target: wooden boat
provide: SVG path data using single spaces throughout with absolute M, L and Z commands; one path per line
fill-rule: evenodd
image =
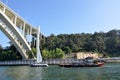
M 94 63 L 90 64 L 92 63 L 89 64 L 89 63 L 82 64 L 80 63 L 76 63 L 64 64 L 59 64 L 60 67 L 100 67 L 104 65 L 104 62 L 100 62 L 102 63 L 96 63 L 98 64 Z
M 103 66 L 105 62 L 101 61 L 97 59 L 95 59 L 92 57 L 89 57 L 85 58 L 82 62 L 76 63 L 71 63 L 59 64 L 60 67 L 98 67 Z

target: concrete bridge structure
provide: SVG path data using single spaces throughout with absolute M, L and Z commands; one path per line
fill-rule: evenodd
M 26 36 L 28 35 L 31 36 L 30 38 L 29 36 L 29 40 L 33 40 L 32 39 L 32 36 L 36 36 L 37 34 L 37 29 L 32 26 L 28 23 L 21 17 L 11 9 L 3 3 L 0 1 L 0 29 L 11 41 L 14 45 L 25 60 L 29 58 L 28 57 L 29 53 L 32 53 L 31 47 L 31 43 L 28 43 Z M 34 56 L 33 54 L 33 58 L 35 58 Z

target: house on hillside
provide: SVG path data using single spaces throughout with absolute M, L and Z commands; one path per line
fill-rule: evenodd
M 97 53 L 85 52 L 78 52 L 80 53 L 76 53 L 76 58 L 79 59 L 85 59 L 86 57 L 90 57 L 99 58 L 99 55 Z

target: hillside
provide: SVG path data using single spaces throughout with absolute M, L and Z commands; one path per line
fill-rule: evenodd
M 91 52 L 104 53 L 109 55 L 110 56 L 120 56 L 120 30 L 111 30 L 111 31 L 104 33 L 106 32 L 96 32 L 93 34 L 88 33 L 68 34 L 63 34 L 57 35 L 51 34 L 51 35 L 47 37 L 43 37 L 41 43 L 41 47 L 42 45 L 41 49 L 44 50 L 53 50 L 57 48 L 58 48 L 62 49 L 65 53 L 66 54 L 74 52 Z
M 120 30 L 111 30 L 111 31 L 104 33 L 106 32 L 95 32 L 94 34 L 86 33 L 69 34 L 62 34 L 56 35 L 52 34 L 49 36 L 45 37 L 43 36 L 41 41 L 41 45 L 40 50 L 41 48 L 42 55 L 44 59 L 59 58 L 64 58 L 66 54 L 68 54 L 80 52 L 89 52 L 100 53 L 102 55 L 106 56 L 106 55 L 114 57 L 116 56 L 120 56 Z M 1 51 L 0 57 L 1 56 L 0 60 L 16 60 L 21 59 L 21 57 L 19 53 L 15 47 L 13 46 L 15 45 L 12 45 L 8 47 L 7 46 L 4 50 L 1 45 L 0 47 L 0 51 Z M 35 46 L 36 45 L 32 46 L 33 52 L 36 53 Z M 32 40 L 31 45 L 33 42 Z

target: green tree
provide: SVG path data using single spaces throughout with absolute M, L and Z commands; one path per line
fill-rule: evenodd
M 42 50 L 42 55 L 43 59 L 47 59 L 50 58 L 49 53 L 49 51 L 47 50 Z
M 55 53 L 55 57 L 58 58 L 64 58 L 65 54 L 62 50 L 63 49 L 57 48 L 56 47 Z

